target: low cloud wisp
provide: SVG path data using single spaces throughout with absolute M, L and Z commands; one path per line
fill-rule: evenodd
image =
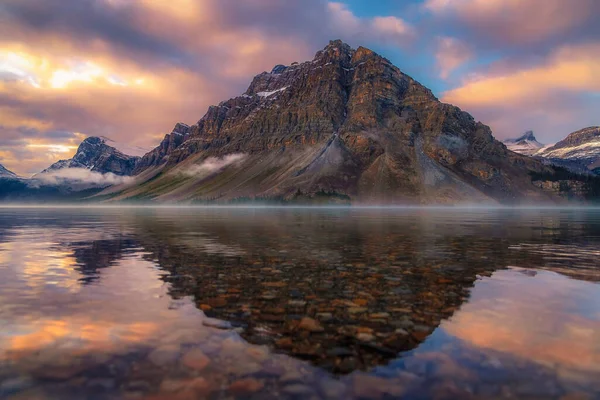
M 124 176 L 120 176 L 113 173 L 101 173 L 82 168 L 68 168 L 44 173 L 36 175 L 31 179 L 34 186 L 40 186 L 44 185 L 49 186 L 74 185 L 92 187 L 105 187 L 113 185 L 122 184 L 130 182 L 133 178 Z
M 203 177 L 219 171 L 230 165 L 237 163 L 245 159 L 247 155 L 242 153 L 234 153 L 226 155 L 220 158 L 214 157 L 210 157 L 205 160 L 202 164 L 195 165 L 183 171 L 184 174 L 188 176 L 199 177 Z

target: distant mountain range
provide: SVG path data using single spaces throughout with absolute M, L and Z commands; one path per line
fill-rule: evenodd
M 581 173 L 589 173 L 600 174 L 600 127 L 594 126 L 576 131 L 568 135 L 564 140 L 552 145 L 543 145 L 537 141 L 532 131 L 529 131 L 517 139 L 508 139 L 503 142 L 509 150 L 522 154 L 535 157 L 546 163 L 566 168 L 574 172 Z
M 600 173 L 600 126 L 593 126 L 576 131 L 570 134 L 563 140 L 550 147 L 545 148 L 534 155 L 544 158 L 553 162 L 569 162 L 578 164 L 582 166 L 586 169 L 597 174 Z
M 35 187 L 60 186 L 70 193 L 85 189 L 94 201 L 167 201 L 191 203 L 270 201 L 293 203 L 416 204 L 555 202 L 568 198 L 583 200 L 592 192 L 589 179 L 582 175 L 565 175 L 554 166 L 535 158 L 513 152 L 493 137 L 490 129 L 459 108 L 439 101 L 430 90 L 399 70 L 386 59 L 363 47 L 355 49 L 340 41 L 332 41 L 310 61 L 277 66 L 256 76 L 245 93 L 214 106 L 194 125 L 177 124 L 158 146 L 140 158 L 124 155 L 100 138 L 86 138 L 72 159 L 60 161 L 32 178 L 27 184 Z M 528 154 L 543 146 L 529 133 L 505 145 Z

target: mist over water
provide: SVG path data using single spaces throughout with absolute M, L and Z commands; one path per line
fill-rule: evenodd
M 0 382 L 0 398 L 28 399 L 197 398 L 486 398 L 594 398 L 600 391 L 600 209 L 424 208 L 398 207 L 393 208 L 161 207 L 62 207 L 0 208 Z

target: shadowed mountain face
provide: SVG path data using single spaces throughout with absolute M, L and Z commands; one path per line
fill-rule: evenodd
M 555 197 L 531 183 L 530 172 L 552 171 L 539 162 L 511 152 L 493 138 L 490 129 L 456 107 L 439 102 L 431 91 L 403 73 L 386 59 L 363 47 L 354 50 L 340 41 L 332 41 L 310 61 L 289 66 L 278 65 L 271 71 L 256 76 L 244 94 L 211 107 L 203 118 L 190 128 L 184 127 L 167 136 L 161 145 L 143 158 L 138 168 L 135 182 L 106 190 L 103 194 L 114 199 L 148 199 L 168 201 L 226 201 L 239 198 L 264 199 L 281 198 L 286 200 L 313 198 L 319 194 L 364 203 L 449 203 L 465 201 L 515 202 L 523 200 L 550 201 Z

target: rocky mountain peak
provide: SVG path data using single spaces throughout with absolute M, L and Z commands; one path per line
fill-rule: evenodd
M 176 124 L 172 132 L 172 134 L 176 134 L 187 135 L 190 131 L 190 126 L 184 123 L 179 122 L 179 123 Z
M 326 62 L 338 62 L 346 64 L 350 62 L 355 52 L 349 45 L 345 43 L 340 40 L 334 40 L 329 42 L 329 43 L 324 49 L 317 52 L 312 62 L 315 63 L 321 61 Z
M 537 141 L 533 131 L 532 130 L 528 130 L 520 137 L 516 139 L 517 143 L 519 141 L 527 140 L 532 141 Z
M 510 150 L 517 153 L 529 156 L 536 154 L 544 146 L 542 143 L 538 142 L 533 132 L 534 131 L 529 130 L 516 139 L 509 139 L 502 141 L 507 147 Z
M 126 155 L 115 148 L 107 144 L 107 139 L 99 137 L 88 137 L 81 142 L 73 158 L 65 160 L 61 160 L 55 163 L 41 173 L 47 173 L 58 170 L 68 168 L 82 168 L 101 173 L 112 173 L 116 175 L 131 175 L 139 158 L 137 157 Z
M 184 123 L 180 122 L 176 124 L 171 133 L 165 135 L 159 146 L 143 156 L 137 163 L 134 172 L 136 174 L 152 166 L 157 166 L 162 164 L 167 161 L 169 154 L 177 149 L 188 137 L 192 129 L 197 127 L 196 126 L 192 127 Z

